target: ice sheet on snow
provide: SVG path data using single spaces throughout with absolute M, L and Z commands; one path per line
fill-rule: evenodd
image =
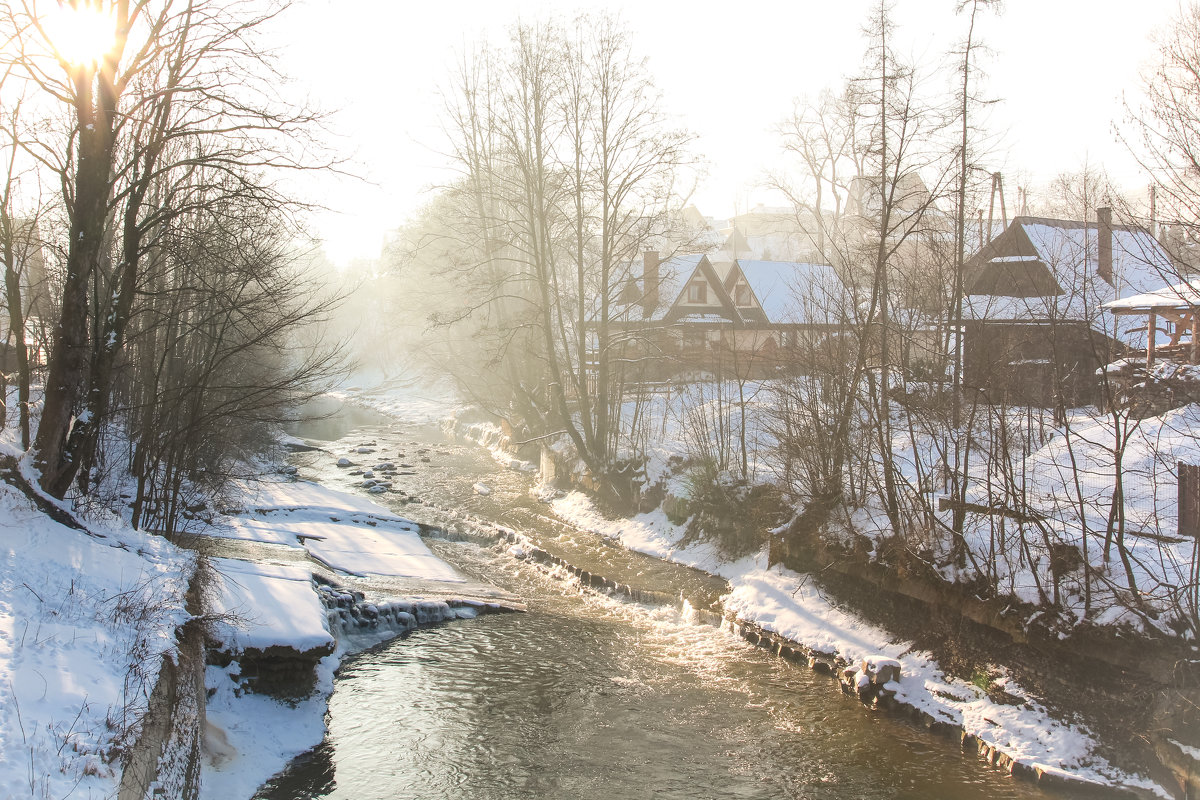
M 219 626 L 218 634 L 230 649 L 237 652 L 250 648 L 264 649 L 276 645 L 289 646 L 301 652 L 333 645 L 333 638 L 328 628 L 326 610 L 312 588 L 310 571 L 301 567 L 255 563 L 235 559 L 213 558 L 212 563 L 218 575 L 213 592 L 213 612 L 232 618 Z
M 331 514 L 368 514 L 376 517 L 398 519 L 394 514 L 385 508 L 365 498 L 339 491 L 308 481 L 263 482 L 247 488 L 239 503 L 245 510 L 254 512 L 303 510 Z
M 232 517 L 218 525 L 214 525 L 204 531 L 206 535 L 223 538 L 300 547 L 294 529 L 298 523 L 289 521 L 283 522 L 260 518 Z
M 374 527 L 343 523 L 325 523 L 311 522 L 297 527 L 313 538 L 305 538 L 304 545 L 311 555 L 331 567 L 356 575 L 373 575 L 420 578 L 436 581 L 461 583 L 465 581 L 451 567 L 432 553 L 420 538 L 414 526 L 398 525 L 383 525 Z

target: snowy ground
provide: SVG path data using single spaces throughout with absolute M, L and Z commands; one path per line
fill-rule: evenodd
M 114 797 L 120 778 L 120 755 L 134 741 L 164 654 L 175 651 L 174 629 L 188 618 L 183 602 L 195 559 L 160 538 L 125 529 L 118 523 L 98 528 L 102 539 L 59 525 L 32 507 L 29 501 L 6 484 L 0 483 L 0 744 L 0 797 Z

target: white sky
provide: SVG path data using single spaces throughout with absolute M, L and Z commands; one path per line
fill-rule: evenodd
M 815 94 L 857 70 L 865 44 L 860 31 L 871 0 L 764 0 L 736 3 L 622 0 L 600 3 L 536 0 L 300 0 L 280 22 L 286 70 L 317 104 L 338 110 L 333 125 L 369 183 L 324 179 L 314 193 L 333 213 L 319 215 L 315 223 L 334 262 L 378 256 L 385 232 L 402 224 L 446 177 L 440 146 L 438 86 L 446 80 L 456 54 L 485 38 L 501 43 L 512 22 L 600 9 L 617 13 L 633 30 L 636 48 L 650 57 L 650 70 L 663 95 L 665 110 L 698 135 L 696 150 L 709 161 L 709 177 L 693 198 L 703 213 L 721 218 L 774 198 L 755 184 L 779 152 L 772 126 L 790 111 L 794 97 Z M 1112 133 L 1123 93 L 1135 94 L 1139 68 L 1154 52 L 1150 36 L 1178 10 L 1177 0 L 1007 0 L 1002 15 L 984 14 L 978 31 L 995 52 L 988 63 L 987 94 L 1003 100 L 992 112 L 991 127 L 1003 137 L 994 168 L 1004 170 L 1010 188 L 1018 170 L 1040 182 L 1087 163 L 1104 165 L 1121 184 L 1134 189 L 1147 182 Z M 935 61 L 963 35 L 965 20 L 954 15 L 954 0 L 896 0 L 899 48 L 923 61 Z

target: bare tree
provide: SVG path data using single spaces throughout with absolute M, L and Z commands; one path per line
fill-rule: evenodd
M 23 447 L 28 448 L 30 441 L 30 400 L 32 372 L 27 334 L 31 313 L 43 317 L 48 311 L 45 295 L 45 269 L 40 230 L 41 205 L 37 174 L 32 169 L 21 166 L 22 144 L 21 99 L 16 101 L 2 122 L 3 138 L 0 148 L 4 163 L 4 178 L 0 193 L 0 258 L 4 265 L 4 293 L 8 319 L 8 334 L 6 344 L 11 340 L 18 391 L 18 423 Z M 0 395 L 0 421 L 4 421 L 5 399 Z M 35 188 L 21 196 L 22 183 Z M 28 204 L 23 214 L 19 211 L 21 201 Z
M 170 215 L 186 213 L 197 198 L 219 203 L 222 197 L 209 192 L 189 195 L 171 187 L 195 185 L 187 176 L 202 164 L 227 177 L 225 190 L 282 207 L 283 199 L 264 176 L 273 169 L 314 166 L 302 161 L 316 115 L 281 102 L 269 53 L 255 37 L 257 31 L 286 7 L 286 2 L 254 6 L 237 0 L 112 0 L 92 10 L 111 16 L 115 33 L 109 50 L 94 60 L 75 62 L 58 49 L 36 0 L 25 0 L 8 17 L 22 47 L 14 64 L 30 81 L 71 110 L 71 126 L 65 145 L 42 138 L 28 149 L 46 166 L 58 174 L 70 223 L 62 304 L 48 366 L 46 397 L 32 457 L 46 491 L 61 498 L 77 475 L 85 486 L 100 430 L 107 420 L 114 375 L 142 279 L 147 236 Z
M 585 18 L 569 33 L 554 25 L 516 27 L 507 52 L 472 58 L 461 74 L 451 121 L 455 156 L 464 173 L 479 255 L 467 276 L 489 288 L 471 310 L 495 312 L 501 327 L 497 344 L 504 348 L 527 330 L 537 335 L 532 354 L 541 366 L 535 387 L 518 380 L 509 390 L 513 408 L 536 435 L 564 434 L 601 484 L 617 466 L 613 460 L 620 429 L 622 371 L 628 338 L 613 329 L 641 252 L 669 229 L 678 173 L 689 161 L 685 148 L 690 136 L 667 125 L 641 60 L 632 53 L 627 32 L 609 18 Z
M 1200 5 L 1189 3 L 1182 5 L 1176 17 L 1159 37 L 1157 57 L 1147 69 L 1141 80 L 1145 101 L 1139 108 L 1126 107 L 1124 124 L 1118 128 L 1118 134 L 1154 181 L 1158 217 L 1175 223 L 1175 230 L 1182 240 L 1175 256 L 1187 263 L 1195 262 L 1190 254 L 1200 240 L 1196 220 L 1200 219 Z
M 857 129 L 859 118 L 852 110 L 857 100 L 854 85 L 850 84 L 838 94 L 826 89 L 819 95 L 816 106 L 811 106 L 803 99 L 794 104 L 792 115 L 776 126 L 785 153 L 798 161 L 799 175 L 775 171 L 768 178 L 768 184 L 786 196 L 796 215 L 798 225 L 811 240 L 815 229 L 815 250 L 828 260 L 831 249 L 826 240 L 841 222 L 849 196 L 853 178 L 863 174 L 865 154 L 858 149 L 863 140 Z

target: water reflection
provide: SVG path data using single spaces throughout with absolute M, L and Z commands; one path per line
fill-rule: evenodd
M 678 613 L 580 593 L 575 585 L 550 579 L 532 566 L 509 561 L 500 552 L 458 544 L 462 561 L 475 566 L 490 560 L 504 587 L 531 599 L 529 614 L 496 616 L 424 630 L 347 661 L 330 704 L 328 747 L 332 747 L 337 779 L 278 781 L 262 798 L 459 798 L 485 800 L 516 798 L 926 798 L 1039 797 L 1040 791 L 980 766 L 918 728 L 878 716 L 836 693 L 828 679 L 775 658 L 722 631 L 687 623 Z M 294 763 L 293 773 L 312 768 Z
M 434 541 L 430 546 L 468 576 L 487 580 L 526 599 L 530 613 L 484 617 L 423 630 L 345 661 L 330 706 L 326 741 L 263 789 L 259 797 L 271 800 L 305 798 L 507 800 L 514 798 L 754 798 L 1045 798 L 1039 789 L 990 770 L 921 729 L 874 713 L 836 692 L 829 679 L 776 658 L 722 631 L 691 623 L 673 609 L 647 607 L 596 595 L 506 555 L 506 548 Z M 427 499 L 420 506 L 381 495 L 398 512 L 447 529 L 471 524 L 461 511 L 523 529 L 544 546 L 599 563 L 627 557 L 578 533 L 565 543 L 554 526 L 543 528 L 528 508 L 527 478 L 502 469 L 477 449 L 447 444 L 431 426 L 374 425 L 358 419 L 340 429 L 334 419 L 320 433 L 343 444 L 377 441 L 377 458 L 407 458 L 423 467 L 396 484 L 407 496 Z M 705 584 L 684 569 L 630 556 L 622 566 L 634 580 L 657 586 Z M 309 454 L 304 470 L 337 487 L 351 487 L 355 476 L 332 465 L 338 442 L 325 454 Z M 485 498 L 471 490 L 477 480 L 494 488 Z M 412 458 L 424 447 L 429 463 Z

